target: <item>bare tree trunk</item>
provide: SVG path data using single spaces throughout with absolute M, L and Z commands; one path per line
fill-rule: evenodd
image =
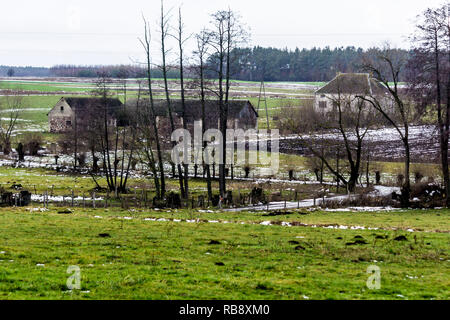
M 150 38 L 147 21 L 144 18 L 145 28 L 145 40 L 141 42 L 144 48 L 146 53 L 147 65 L 147 75 L 148 87 L 150 102 L 150 121 L 152 124 L 156 144 L 157 148 L 157 152 L 160 176 L 160 184 L 155 182 L 155 186 L 157 189 L 157 198 L 161 199 L 165 197 L 166 188 L 165 186 L 164 163 L 163 165 L 162 153 L 159 138 L 155 112 L 154 107 L 153 95 L 151 73 L 151 68 L 150 45 Z M 150 145 L 150 152 L 153 159 L 153 152 Z M 155 171 L 155 179 L 157 179 L 157 175 Z
M 440 143 L 441 161 L 444 184 L 444 186 L 446 193 L 446 206 L 448 207 L 450 204 L 450 188 L 449 167 L 448 158 L 449 136 L 448 126 L 449 126 L 448 110 L 448 106 L 446 107 L 445 116 L 443 116 L 442 105 L 442 101 L 440 71 L 440 63 L 438 43 L 438 37 L 437 30 L 435 30 L 434 35 L 434 48 L 435 66 L 436 88 L 436 102 L 438 117 L 438 122 L 440 137 Z
M 162 70 L 164 81 L 165 94 L 166 98 L 171 130 L 173 133 L 176 129 L 174 123 L 168 84 L 166 57 L 167 52 L 165 46 L 166 38 L 168 34 L 168 22 L 165 15 L 164 11 L 164 7 L 163 0 L 161 0 L 161 21 L 160 25 L 161 39 L 162 66 Z M 180 163 L 177 166 L 178 171 L 178 175 L 180 187 L 181 197 L 186 198 L 183 176 L 183 172 Z M 176 142 L 172 141 L 172 147 L 176 147 Z
M 77 123 L 78 123 L 77 119 L 77 115 L 75 113 L 74 122 L 74 171 L 78 170 L 77 169 L 77 165 L 78 147 L 78 128 Z
M 180 78 L 181 99 L 182 105 L 182 112 L 183 128 L 187 133 L 187 127 L 186 108 L 185 97 L 184 76 L 184 72 L 183 49 L 183 45 L 185 40 L 183 38 L 183 25 L 182 21 L 181 8 L 179 10 L 179 23 L 178 34 L 179 56 Z M 187 200 L 189 197 L 189 163 L 190 159 L 188 159 L 188 163 L 184 163 L 184 195 Z M 187 154 L 187 147 L 188 147 L 186 143 L 184 143 L 185 148 L 184 149 L 184 155 Z
M 384 102 L 380 101 L 377 97 L 371 96 L 368 98 L 364 96 L 359 96 L 357 97 L 369 103 L 397 130 L 405 149 L 405 163 L 404 161 L 405 171 L 404 173 L 405 177 L 401 192 L 401 205 L 405 208 L 409 207 L 411 190 L 410 175 L 410 164 L 411 158 L 410 154 L 409 133 L 410 110 L 407 107 L 400 96 L 398 88 L 399 80 L 399 75 L 403 65 L 401 62 L 394 62 L 394 58 L 391 57 L 392 51 L 387 47 L 381 55 L 377 58 L 388 68 L 393 85 L 391 83 L 388 78 L 374 62 L 366 62 L 364 68 L 368 71 L 374 74 L 377 79 L 387 88 L 397 111 L 401 117 L 401 124 L 398 124 L 385 108 Z
M 201 98 L 202 118 L 202 138 L 206 131 L 206 113 L 205 106 L 206 102 L 205 87 L 205 83 L 204 72 L 205 68 L 204 64 L 204 60 L 207 50 L 206 46 L 208 41 L 208 36 L 206 31 L 202 31 L 197 37 L 197 45 L 199 61 L 200 89 Z M 204 169 L 206 172 L 208 198 L 211 202 L 212 198 L 212 191 L 211 174 L 211 170 L 209 162 L 209 158 L 204 159 L 203 156 L 205 150 L 207 146 L 207 142 L 202 142 L 202 162 L 204 165 Z
M 370 162 L 370 150 L 368 146 L 367 151 L 367 155 L 366 172 L 366 181 L 367 189 L 370 185 L 370 178 L 369 174 Z

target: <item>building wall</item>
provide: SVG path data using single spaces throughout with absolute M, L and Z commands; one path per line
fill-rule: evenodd
M 74 114 L 72 110 L 65 100 L 61 99 L 49 113 L 48 115 L 49 123 L 49 129 L 51 133 L 63 133 L 72 130 L 72 125 L 74 121 Z
M 228 118 L 227 123 L 227 128 L 232 129 L 241 129 L 245 130 L 252 129 L 257 129 L 257 117 L 251 106 L 248 103 L 241 111 L 236 118 Z M 169 117 L 161 117 L 157 116 L 157 124 L 160 134 L 165 137 L 170 137 L 171 133 L 171 129 Z M 183 128 L 183 119 L 174 113 L 173 116 L 175 128 Z M 194 123 L 192 120 L 187 122 L 187 127 L 193 137 L 194 129 Z M 206 129 L 219 129 L 220 125 L 218 118 L 213 124 L 208 126 Z M 195 119 L 195 121 L 201 121 L 201 119 Z
M 315 100 L 314 107 L 316 112 L 327 113 L 333 112 L 337 112 L 336 106 L 334 102 L 339 100 L 339 95 L 335 94 L 315 94 Z M 345 101 L 351 101 L 350 105 L 352 108 L 356 108 L 360 102 L 356 95 L 350 95 L 341 95 L 340 98 L 344 105 L 346 104 Z M 392 100 L 387 97 L 377 97 L 378 100 L 383 104 L 385 108 L 388 112 L 393 111 L 393 104 Z M 368 102 L 364 102 L 366 108 L 370 108 L 373 106 Z
M 50 133 L 64 133 L 68 132 L 73 129 L 73 126 L 75 122 L 75 114 L 65 99 L 61 99 L 48 114 L 49 127 Z M 77 122 L 80 127 L 83 127 L 83 125 L 87 125 L 93 115 L 93 111 L 83 114 L 79 113 L 77 116 Z M 107 123 L 108 127 L 115 128 L 117 125 L 117 121 L 114 117 L 108 116 Z

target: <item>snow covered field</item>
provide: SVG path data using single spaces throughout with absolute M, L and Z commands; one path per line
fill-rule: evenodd
M 399 134 L 395 128 L 382 128 L 375 130 L 369 130 L 364 141 L 369 148 L 372 160 L 383 161 L 401 161 L 404 157 L 404 148 Z M 411 126 L 409 134 L 409 139 L 411 147 L 412 162 L 425 163 L 434 163 L 439 161 L 439 142 L 438 131 L 435 126 Z M 289 154 L 310 155 L 306 144 L 319 140 L 324 140 L 332 145 L 334 141 L 338 141 L 342 140 L 341 134 L 334 132 L 328 132 L 312 136 L 308 135 L 301 136 L 295 135 L 285 136 L 280 139 L 280 152 Z M 349 140 L 355 140 L 355 136 L 349 133 Z

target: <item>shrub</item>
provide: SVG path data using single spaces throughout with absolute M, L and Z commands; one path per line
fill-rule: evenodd
M 41 149 L 41 145 L 43 141 L 42 135 L 37 133 L 29 133 L 24 136 L 23 140 L 23 144 L 25 148 L 26 151 L 32 156 L 36 156 L 38 155 L 38 151 Z
M 419 208 L 428 208 L 441 207 L 445 198 L 445 190 L 440 186 L 435 184 L 425 183 L 419 183 L 412 186 L 411 191 L 411 196 L 413 199 L 412 206 Z
M 277 128 L 279 128 L 281 134 L 295 134 L 307 132 L 310 128 L 308 126 L 314 123 L 318 123 L 317 119 L 319 116 L 315 111 L 312 101 L 305 101 L 307 105 L 301 106 L 293 106 L 290 102 L 281 107 L 281 110 L 273 117 L 279 119 L 276 120 Z
M 244 167 L 245 177 L 246 179 L 249 178 L 250 170 L 251 170 L 250 166 L 246 166 Z
M 420 171 L 416 171 L 415 173 L 414 171 L 415 183 L 417 184 L 421 182 L 424 177 L 422 173 Z

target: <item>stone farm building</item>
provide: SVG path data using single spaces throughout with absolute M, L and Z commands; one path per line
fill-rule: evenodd
M 230 129 L 241 129 L 245 130 L 252 129 L 257 129 L 257 125 L 258 115 L 252 104 L 246 100 L 234 100 L 229 102 L 228 109 L 228 122 L 227 127 Z M 187 122 L 187 127 L 192 133 L 195 121 L 201 121 L 202 117 L 202 104 L 200 100 L 186 100 L 186 113 L 185 117 Z M 212 100 L 205 101 L 205 129 L 219 129 L 219 106 L 218 101 Z M 159 129 L 170 128 L 170 120 L 168 114 L 167 100 L 154 100 L 155 106 L 156 119 Z M 183 127 L 182 117 L 183 111 L 181 100 L 171 100 L 171 106 L 174 124 L 177 129 Z M 134 105 L 135 101 L 129 104 Z
M 61 133 L 70 132 L 74 127 L 76 118 L 78 124 L 82 125 L 94 117 L 98 117 L 100 107 L 106 104 L 108 112 L 108 117 L 107 121 L 109 126 L 117 126 L 117 119 L 116 114 L 119 107 L 124 106 L 119 99 L 108 99 L 104 100 L 99 98 L 66 98 L 62 97 L 56 104 L 48 114 L 49 127 L 50 133 Z
M 102 109 L 98 107 L 104 105 L 104 100 L 97 98 L 64 98 L 63 96 L 48 114 L 49 127 L 51 133 L 63 133 L 68 132 L 74 128 L 76 118 L 79 127 L 85 126 L 95 118 L 99 119 L 102 115 Z M 228 128 L 233 129 L 241 129 L 245 130 L 257 128 L 258 115 L 250 101 L 238 100 L 229 101 L 228 114 Z M 108 125 L 114 127 L 128 122 L 122 116 L 122 104 L 120 100 L 116 99 L 107 99 L 108 121 Z M 156 119 L 162 135 L 169 134 L 170 124 L 166 100 L 154 100 L 155 104 Z M 186 114 L 187 126 L 192 132 L 195 121 L 201 121 L 202 111 L 202 104 L 200 100 L 186 100 Z M 209 100 L 205 102 L 205 115 L 206 129 L 219 128 L 219 107 L 217 101 Z M 171 100 L 172 114 L 174 118 L 174 124 L 177 129 L 183 127 L 182 116 L 182 105 L 181 100 Z M 132 109 L 136 107 L 136 100 L 130 100 L 125 109 L 127 114 L 133 111 Z M 144 100 L 141 104 L 148 103 L 148 100 Z
M 315 92 L 315 110 L 324 113 L 328 113 L 337 112 L 338 101 L 349 101 L 350 106 L 354 106 L 358 103 L 362 103 L 357 96 L 374 97 L 388 105 L 392 108 L 392 103 L 388 89 L 384 85 L 367 73 L 339 73 L 335 78 L 320 89 Z M 370 105 L 366 101 L 365 105 Z

